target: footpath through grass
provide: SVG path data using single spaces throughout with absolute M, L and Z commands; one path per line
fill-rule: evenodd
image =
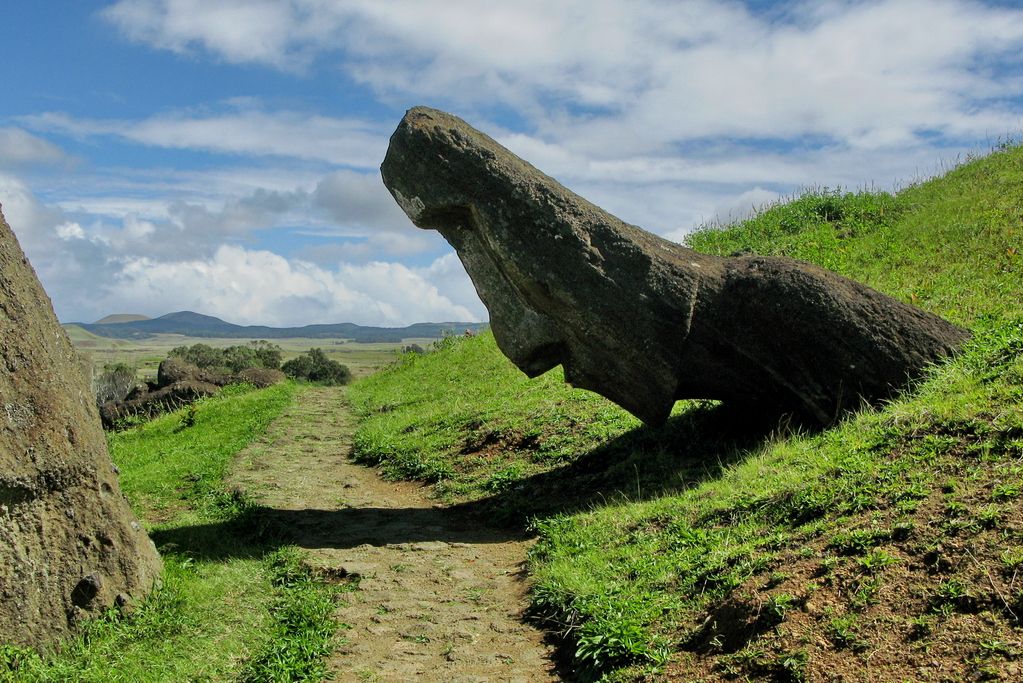
M 162 587 L 125 617 L 114 611 L 87 626 L 81 637 L 64 644 L 62 653 L 41 657 L 29 650 L 0 648 L 0 681 L 92 681 L 99 682 L 198 681 L 317 681 L 323 678 L 323 663 L 337 626 L 331 618 L 335 588 L 317 581 L 303 564 L 301 552 L 261 533 L 259 509 L 241 494 L 226 491 L 222 481 L 233 455 L 262 434 L 302 390 L 291 382 L 262 390 L 228 386 L 219 397 L 201 402 L 190 425 L 183 410 L 108 437 L 112 458 L 120 469 L 122 488 L 160 549 L 165 567 Z
M 568 665 L 580 679 L 630 680 L 648 677 L 684 680 L 953 680 L 1020 680 L 1023 670 L 1023 290 L 1023 148 L 1010 147 L 964 165 L 937 179 L 893 194 L 816 190 L 738 225 L 692 235 L 691 247 L 711 253 L 781 254 L 813 261 L 970 328 L 976 336 L 960 357 L 935 369 L 913 390 L 887 405 L 850 416 L 836 427 L 816 434 L 792 433 L 784 425 L 763 424 L 711 402 L 680 401 L 668 425 L 650 430 L 602 398 L 563 386 L 559 369 L 530 381 L 503 359 L 489 335 L 451 341 L 437 352 L 413 358 L 351 387 L 350 395 L 363 420 L 356 437 L 356 455 L 392 476 L 429 480 L 440 496 L 509 521 L 530 519 L 540 537 L 530 559 L 533 617 L 563 637 Z

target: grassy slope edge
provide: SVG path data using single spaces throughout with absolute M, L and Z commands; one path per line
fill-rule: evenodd
M 577 677 L 625 680 L 654 676 L 693 680 L 940 680 L 955 678 L 1010 680 L 1021 675 L 1023 596 L 1023 300 L 1023 149 L 1011 146 L 896 194 L 816 190 L 737 225 L 691 236 L 691 247 L 712 253 L 781 254 L 816 262 L 973 329 L 977 337 L 961 357 L 936 369 L 913 391 L 877 410 L 866 410 L 819 434 L 787 433 L 783 425 L 759 425 L 745 418 L 711 402 L 680 402 L 667 426 L 649 430 L 603 399 L 562 386 L 559 371 L 527 381 L 499 355 L 490 335 L 448 342 L 448 348 L 403 363 L 353 386 L 350 395 L 363 420 L 356 437 L 356 456 L 381 465 L 389 476 L 431 480 L 439 496 L 508 520 L 532 517 L 540 538 L 531 556 L 533 616 L 563 636 Z
M 121 486 L 160 549 L 166 567 L 162 587 L 125 617 L 112 610 L 107 616 L 88 624 L 80 637 L 63 644 L 62 652 L 43 655 L 17 648 L 0 647 L 0 681 L 180 681 L 185 680 L 314 681 L 323 679 L 323 657 L 337 627 L 332 618 L 334 588 L 316 581 L 301 562 L 301 552 L 259 532 L 259 508 L 238 493 L 226 491 L 222 479 L 234 454 L 265 432 L 270 423 L 294 400 L 301 389 L 291 382 L 256 391 L 229 387 L 218 397 L 200 402 L 190 425 L 181 410 L 138 427 L 109 435 L 111 455 L 121 472 Z

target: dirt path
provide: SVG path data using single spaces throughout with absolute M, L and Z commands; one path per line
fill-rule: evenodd
M 336 681 L 555 681 L 549 649 L 539 631 L 523 623 L 520 614 L 526 602 L 522 568 L 529 541 L 505 531 L 481 527 L 426 499 L 415 485 L 382 481 L 373 470 L 347 461 L 353 424 L 343 389 L 314 388 L 306 390 L 264 437 L 239 455 L 231 481 L 273 509 L 295 536 L 288 540 L 310 550 L 312 563 L 329 571 L 361 575 L 360 591 L 345 594 L 336 617 L 351 628 L 343 633 L 347 641 L 329 660 Z

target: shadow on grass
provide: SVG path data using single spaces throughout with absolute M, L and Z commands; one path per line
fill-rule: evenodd
M 707 402 L 694 404 L 690 410 L 675 416 L 661 427 L 640 427 L 607 442 L 563 466 L 510 484 L 500 493 L 468 504 L 453 506 L 452 510 L 465 509 L 482 513 L 493 523 L 521 527 L 531 518 L 574 512 L 617 501 L 640 501 L 687 489 L 720 476 L 723 469 L 742 460 L 768 439 L 792 432 L 793 426 L 788 416 L 769 416 L 741 407 Z
M 743 458 L 772 435 L 788 431 L 783 420 L 763 417 L 738 408 L 705 403 L 677 416 L 658 428 L 642 427 L 611 440 L 561 467 L 510 483 L 505 489 L 483 499 L 444 507 L 319 509 L 289 510 L 246 504 L 225 520 L 186 527 L 155 530 L 151 535 L 158 547 L 202 559 L 220 560 L 241 556 L 258 556 L 269 547 L 287 544 L 308 548 L 350 548 L 362 545 L 410 544 L 437 541 L 452 543 L 495 543 L 527 537 L 526 522 L 531 518 L 589 509 L 601 504 L 623 500 L 645 500 L 691 487 L 720 475 L 723 469 Z

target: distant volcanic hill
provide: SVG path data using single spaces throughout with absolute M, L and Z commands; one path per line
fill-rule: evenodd
M 439 338 L 452 333 L 457 334 L 468 330 L 479 331 L 488 323 L 453 322 L 417 323 L 406 327 L 394 328 L 362 326 L 352 323 L 322 324 L 280 328 L 265 326 L 242 326 L 226 322 L 218 318 L 189 311 L 180 311 L 153 318 L 130 314 L 121 314 L 108 316 L 94 323 L 70 323 L 98 336 L 121 339 L 144 339 L 157 334 L 179 334 L 191 337 L 271 339 L 303 337 L 308 338 L 342 338 L 360 342 L 398 342 L 410 338 Z
M 97 325 L 108 324 L 114 324 L 141 321 L 151 319 L 147 316 L 138 314 L 114 314 L 108 315 L 92 323 Z

